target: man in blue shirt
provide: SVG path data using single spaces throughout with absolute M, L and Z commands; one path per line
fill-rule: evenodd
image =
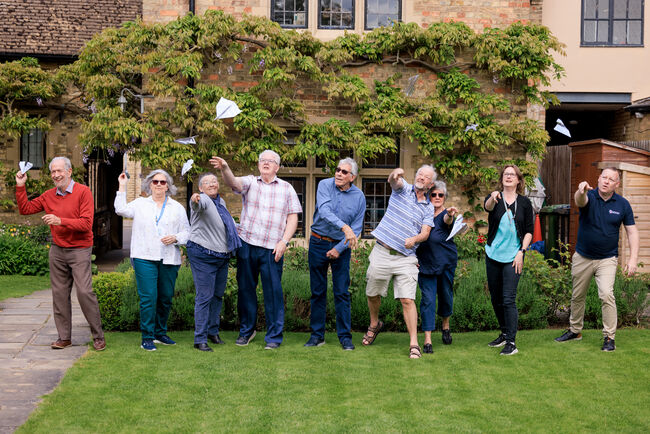
M 416 255 L 416 249 L 419 243 L 427 240 L 433 226 L 434 208 L 426 194 L 437 178 L 433 166 L 423 165 L 416 173 L 414 186 L 404 180 L 404 170 L 400 168 L 395 169 L 388 178 L 392 191 L 386 211 L 381 221 L 372 233 L 376 239 L 376 243 L 369 257 L 370 264 L 367 271 L 367 281 L 366 292 L 370 315 L 370 325 L 362 343 L 366 345 L 372 344 L 384 325 L 379 319 L 381 297 L 386 297 L 390 280 L 394 281 L 394 297 L 401 301 L 404 318 L 410 339 L 409 358 L 421 358 L 421 351 L 417 338 L 417 309 L 415 303 L 418 274 L 418 261 Z
M 337 336 L 344 350 L 355 349 L 351 339 L 351 318 L 349 286 L 350 282 L 349 268 L 351 253 L 351 249 L 355 247 L 363 226 L 363 218 L 366 206 L 365 196 L 353 183 L 358 173 L 357 163 L 352 158 L 345 158 L 339 162 L 335 172 L 335 177 L 322 180 L 318 185 L 316 207 L 311 228 L 308 258 L 310 271 L 311 301 L 311 310 L 310 325 L 313 333 L 304 347 L 316 347 L 324 344 L 325 322 L 326 316 L 327 272 L 331 265 L 334 298 L 335 302 Z
M 621 222 L 625 227 L 630 249 L 630 257 L 623 271 L 629 275 L 636 273 L 639 249 L 639 237 L 631 207 L 626 199 L 614 192 L 620 184 L 620 174 L 617 168 L 609 167 L 604 169 L 598 179 L 598 190 L 593 190 L 586 180 L 580 183 L 574 197 L 575 202 L 579 209 L 579 225 L 576 251 L 572 259 L 573 292 L 571 304 L 570 327 L 563 335 L 555 339 L 558 343 L 582 339 L 581 332 L 583 325 L 586 295 L 592 276 L 595 276 L 599 297 L 602 302 L 602 315 L 604 340 L 602 351 L 615 351 L 615 335 L 617 324 L 617 310 L 613 290 L 618 260 L 619 231 Z

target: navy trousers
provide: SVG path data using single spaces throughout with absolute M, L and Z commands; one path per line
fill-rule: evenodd
M 326 257 L 326 253 L 334 247 L 339 242 L 332 242 L 319 239 L 312 236 L 310 240 L 308 258 L 310 274 L 311 298 L 311 307 L 310 326 L 312 330 L 312 336 L 323 339 L 325 330 L 327 295 L 327 273 L 330 266 L 332 270 L 333 291 L 335 304 L 337 334 L 340 341 L 344 339 L 351 339 L 351 315 L 349 287 L 350 283 L 350 273 L 349 275 L 351 251 L 347 249 L 339 255 L 337 259 L 332 260 Z
M 418 282 L 421 292 L 420 314 L 422 319 L 422 324 L 421 326 L 423 331 L 431 331 L 435 330 L 436 296 L 438 296 L 438 315 L 444 318 L 452 316 L 453 308 L 453 287 L 455 268 L 446 268 L 439 274 L 431 275 L 419 273 L 418 278 Z
M 283 338 L 284 314 L 284 302 L 281 282 L 283 267 L 283 257 L 276 263 L 271 249 L 251 245 L 242 240 L 242 245 L 237 252 L 238 310 L 239 317 L 241 322 L 239 335 L 247 337 L 253 333 L 257 319 L 257 291 L 258 280 L 261 275 L 262 283 L 267 333 L 264 340 L 268 343 L 281 343 Z
M 219 331 L 220 317 L 225 289 L 227 284 L 229 259 L 206 254 L 196 247 L 189 245 L 187 250 L 194 281 L 196 294 L 195 299 L 195 329 L 194 344 L 207 343 L 207 335 L 217 335 Z
M 515 342 L 518 325 L 518 312 L 516 304 L 516 297 L 518 282 L 521 275 L 515 273 L 512 263 L 503 263 L 495 261 L 486 256 L 486 268 L 487 280 L 491 298 L 492 305 L 500 327 L 501 331 L 505 335 L 507 342 Z

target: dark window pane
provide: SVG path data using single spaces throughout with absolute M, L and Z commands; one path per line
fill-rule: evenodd
M 628 38 L 627 43 L 629 44 L 640 45 L 642 42 L 641 37 L 642 21 L 638 21 L 629 21 L 628 34 Z
M 304 221 L 305 201 L 306 178 L 302 177 L 282 177 L 282 179 L 291 184 L 296 192 L 297 195 L 303 210 L 303 212 L 298 214 L 298 225 L 294 237 L 305 237 L 305 225 Z
M 330 26 L 331 20 L 330 14 L 328 13 L 322 13 L 321 16 L 321 26 Z
M 331 10 L 332 6 L 331 4 L 331 0 L 321 0 L 321 11 L 327 11 Z
M 343 14 L 343 15 L 341 19 L 341 26 L 345 28 L 353 28 L 353 21 L 352 14 Z
M 614 16 L 612 16 L 616 19 L 623 19 L 627 18 L 627 0 L 614 0 Z M 616 28 L 613 29 L 616 31 Z
M 284 7 L 284 0 L 275 0 L 274 4 L 275 10 L 282 10 Z
M 584 5 L 584 18 L 589 19 L 595 19 L 596 17 L 596 4 L 597 0 L 585 0 Z
M 307 0 L 304 0 L 300 1 L 296 1 L 296 6 L 295 10 L 298 11 L 305 11 L 305 4 Z
M 604 43 L 608 42 L 609 21 L 598 21 L 597 42 L 604 42 Z
M 295 0 L 285 0 L 285 10 L 290 11 L 296 10 L 295 9 Z
M 22 161 L 27 161 L 32 163 L 34 169 L 39 169 L 43 167 L 44 132 L 39 129 L 31 129 L 29 132 L 23 133 L 21 137 L 21 155 L 20 157 Z
M 584 23 L 583 36 L 583 40 L 584 42 L 591 43 L 596 42 L 596 21 L 585 21 Z
M 641 19 L 642 17 L 642 0 L 629 0 L 628 9 L 628 18 L 633 19 Z
M 362 234 L 363 238 L 371 238 L 370 233 L 378 224 L 384 214 L 386 205 L 388 201 L 391 191 L 387 182 L 386 178 L 364 178 L 362 181 L 362 190 L 366 198 L 366 209 L 364 221 L 364 226 Z
M 627 44 L 627 21 L 614 21 L 613 26 L 613 44 Z

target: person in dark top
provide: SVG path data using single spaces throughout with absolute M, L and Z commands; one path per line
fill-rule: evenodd
M 447 240 L 453 226 L 454 219 L 458 211 L 455 207 L 445 208 L 444 204 L 447 196 L 447 189 L 444 181 L 436 181 L 429 194 L 431 202 L 434 207 L 434 226 L 430 233 L 429 238 L 417 248 L 416 253 L 419 263 L 418 283 L 421 293 L 420 313 L 422 320 L 422 328 L 425 334 L 425 339 L 423 349 L 423 353 L 433 353 L 431 333 L 435 328 L 436 295 L 438 297 L 438 315 L 442 317 L 442 343 L 448 345 L 452 343 L 449 321 L 453 311 L 453 286 L 455 271 L 457 264 L 457 249 L 453 239 Z
M 525 252 L 531 242 L 534 229 L 534 214 L 531 202 L 527 197 L 523 196 L 525 184 L 521 170 L 516 165 L 507 165 L 501 170 L 498 189 L 485 197 L 484 207 L 488 214 L 488 233 L 486 245 L 486 274 L 493 307 L 502 333 L 488 345 L 492 347 L 504 347 L 500 355 L 512 355 L 518 352 L 515 342 L 518 324 L 518 313 L 516 303 L 516 292 L 519 279 L 522 272 Z
M 617 324 L 617 310 L 613 290 L 618 262 L 618 248 L 620 224 L 624 225 L 630 249 L 630 256 L 624 270 L 625 274 L 632 275 L 636 272 L 639 249 L 639 236 L 631 206 L 627 200 L 614 192 L 620 184 L 620 174 L 617 168 L 611 167 L 603 169 L 598 179 L 598 189 L 593 189 L 586 180 L 580 183 L 573 199 L 579 208 L 579 227 L 575 253 L 572 258 L 573 293 L 571 303 L 570 327 L 563 335 L 555 339 L 558 343 L 582 339 L 581 332 L 583 325 L 586 296 L 592 277 L 595 276 L 598 289 L 598 295 L 602 302 L 603 342 L 602 351 L 615 351 L 615 335 Z

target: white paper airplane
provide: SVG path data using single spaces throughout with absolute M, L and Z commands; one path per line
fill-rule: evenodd
M 469 124 L 471 125 L 467 125 L 464 131 L 467 132 L 470 130 L 476 131 L 478 126 L 478 124 Z
M 416 83 L 419 77 L 419 74 L 417 74 L 409 78 L 407 87 L 403 91 L 406 96 L 411 96 L 414 90 L 415 86 Z
M 174 140 L 174 142 L 182 144 L 196 144 L 195 137 L 198 137 L 196 136 L 190 136 L 192 137 L 188 137 Z
M 221 97 L 219 101 L 216 106 L 216 116 L 213 120 L 232 118 L 238 115 L 241 111 L 235 102 L 222 97 Z
M 463 221 L 463 216 L 461 213 L 455 220 L 451 231 L 450 234 L 446 240 L 447 241 L 449 240 L 460 232 L 465 230 L 467 227 L 467 223 L 466 225 Z
M 181 175 L 182 176 L 183 176 L 192 168 L 194 161 L 193 159 L 190 159 L 185 162 L 182 168 Z
M 22 174 L 24 174 L 28 172 L 33 166 L 34 165 L 30 162 L 20 161 L 19 163 L 19 167 Z
M 571 135 L 568 129 L 564 124 L 562 120 L 558 118 L 557 121 L 556 125 L 554 128 L 554 130 L 566 136 L 571 137 Z

